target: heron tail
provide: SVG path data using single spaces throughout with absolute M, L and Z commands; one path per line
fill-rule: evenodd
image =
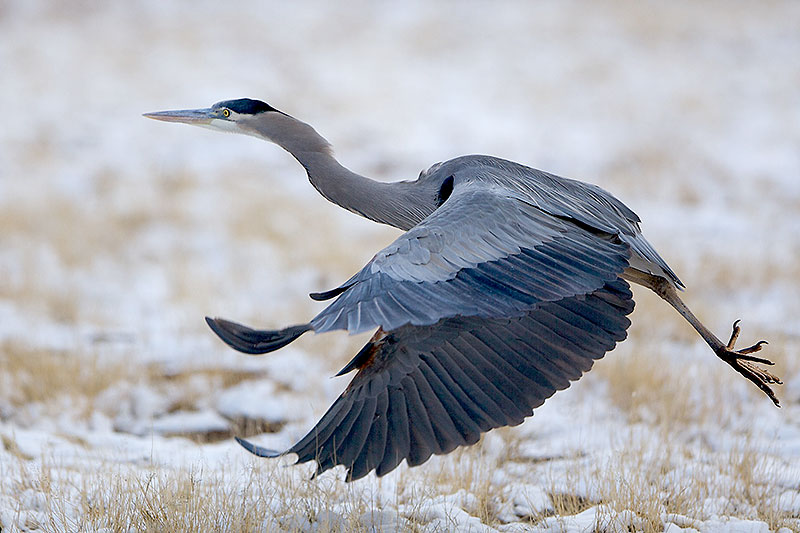
M 271 352 L 283 347 L 295 340 L 304 333 L 312 329 L 309 324 L 291 326 L 281 330 L 256 330 L 234 322 L 219 318 L 206 317 L 206 321 L 209 326 L 226 344 L 239 351 L 250 354 L 263 354 Z

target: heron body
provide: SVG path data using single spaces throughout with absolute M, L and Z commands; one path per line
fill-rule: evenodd
M 375 471 L 380 477 L 405 460 L 410 467 L 478 440 L 482 433 L 497 427 L 519 424 L 556 391 L 565 389 L 625 337 L 634 303 L 628 281 L 648 287 L 672 305 L 698 332 L 716 354 L 779 404 L 769 385 L 781 381 L 757 365 L 773 363 L 753 355 L 765 342 L 737 351 L 738 320 L 729 342 L 725 345 L 696 318 L 677 295 L 683 284 L 640 232 L 640 217 L 604 189 L 494 157 L 472 154 L 436 164 L 412 181 L 381 183 L 356 174 L 337 162 L 327 141 L 310 126 L 258 100 L 240 99 L 220 102 L 207 109 L 148 113 L 149 118 L 253 135 L 280 145 L 303 165 L 313 186 L 327 199 L 362 216 L 406 231 L 346 282 L 330 291 L 310 294 L 316 300 L 333 300 L 310 322 L 278 330 L 258 330 L 219 318 L 206 318 L 209 325 L 229 346 L 249 354 L 273 352 L 308 331 L 377 332 L 338 375 L 356 371 L 354 379 L 312 430 L 285 452 L 274 452 L 240 439 L 243 446 L 257 455 L 268 457 L 296 453 L 299 462 L 316 461 L 318 474 L 336 465 L 344 465 L 351 480 Z

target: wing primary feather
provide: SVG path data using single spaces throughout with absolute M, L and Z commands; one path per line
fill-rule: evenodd
M 409 422 L 409 453 L 407 459 L 408 466 L 415 466 L 423 463 L 434 453 L 439 451 L 438 444 L 429 420 L 419 395 L 415 381 L 411 376 L 406 376 L 402 382 L 405 393 L 406 408 Z
M 577 379 L 580 375 L 575 373 L 575 368 L 581 372 L 586 371 L 591 367 L 593 361 L 579 352 L 565 348 L 562 344 L 555 343 L 552 338 L 548 338 L 535 329 L 529 328 L 523 324 L 518 324 L 519 329 L 513 329 L 519 340 L 527 346 L 531 359 L 535 361 L 536 369 L 542 374 L 542 378 L 547 379 L 555 391 L 556 387 L 552 384 L 559 382 L 566 372 L 570 379 Z M 590 354 L 595 350 L 586 349 Z
M 385 453 L 388 435 L 388 422 L 387 418 L 389 403 L 389 394 L 387 388 L 378 398 L 378 403 L 376 407 L 375 417 L 369 439 L 369 459 L 368 457 L 369 470 L 375 469 L 381 462 Z
M 438 318 L 428 312 L 431 306 L 425 296 L 419 293 L 418 284 L 416 283 L 401 282 L 392 288 L 390 294 L 398 303 L 402 302 L 402 307 L 409 310 L 409 316 L 411 324 L 431 324 L 437 322 Z
M 327 291 L 310 293 L 309 296 L 312 299 L 316 301 L 322 301 L 329 300 L 341 294 L 346 291 L 354 285 L 354 283 L 349 283 L 333 289 Z
M 590 370 L 594 362 L 595 354 L 589 354 L 585 357 L 576 357 L 557 346 L 554 348 L 540 337 L 533 336 L 529 341 L 531 353 L 538 357 L 537 363 L 542 373 L 549 376 L 553 384 L 553 391 L 562 390 L 568 386 L 570 381 L 578 380 L 584 372 Z
M 476 409 L 473 403 L 453 381 L 439 364 L 435 355 L 428 357 L 422 356 L 425 363 L 421 368 L 436 396 L 442 404 L 462 438 L 464 444 L 473 444 L 479 440 L 481 428 L 474 419 L 482 419 L 486 416 L 480 409 Z
M 621 254 L 621 246 L 608 243 L 604 245 L 604 241 L 593 241 L 591 249 L 584 245 L 578 246 L 566 246 L 559 242 L 557 249 L 557 253 L 561 256 L 569 260 L 569 262 L 576 265 L 580 265 L 585 269 L 598 270 L 598 266 L 604 263 L 612 263 L 621 266 L 627 263 L 624 259 L 624 254 Z
M 562 298 L 566 295 L 575 294 L 583 292 L 583 287 L 587 282 L 587 280 L 581 280 L 557 270 L 553 270 L 552 262 L 549 261 L 535 250 L 528 250 L 526 249 L 521 252 L 525 255 L 525 269 L 536 273 L 536 276 L 541 278 L 543 283 L 558 290 L 558 298 Z
M 482 269 L 476 268 L 469 271 L 467 277 L 465 274 L 465 279 L 469 278 L 471 282 L 480 286 L 483 292 L 492 291 L 503 295 L 505 299 L 512 299 L 527 305 L 531 305 L 538 300 L 528 293 L 517 289 L 506 283 Z
M 496 262 L 490 262 L 480 265 L 479 269 L 486 275 L 511 288 L 516 291 L 526 294 L 526 301 L 535 301 L 540 299 L 543 286 L 535 283 L 536 279 L 532 276 L 527 275 L 523 272 L 510 266 L 508 261 Z
M 538 291 L 533 293 L 542 300 L 554 300 L 562 298 L 565 294 L 562 294 L 563 289 L 560 284 L 560 280 L 554 276 L 548 275 L 540 269 L 538 270 L 524 259 L 532 253 L 532 251 L 523 249 L 520 255 L 507 257 L 505 260 L 514 270 L 517 275 L 532 289 Z
M 495 347 L 495 353 L 500 357 L 495 357 L 498 365 L 505 365 L 504 374 L 510 380 L 516 378 L 514 382 L 520 392 L 529 404 L 539 402 L 543 399 L 551 396 L 556 389 L 556 384 L 547 379 L 533 363 L 517 352 L 521 346 L 514 347 L 509 344 L 509 339 L 487 328 L 483 328 L 480 332 L 480 339 L 485 345 Z M 503 355 L 499 356 L 501 352 L 496 349 L 501 349 Z M 563 381 L 562 377 L 557 381 Z M 508 333 L 507 329 L 504 333 Z
M 386 416 L 388 405 L 388 392 L 385 390 L 376 397 L 376 403 L 368 433 L 366 439 L 362 448 L 353 461 L 348 474 L 348 480 L 356 480 L 362 478 L 378 466 L 385 450 L 387 425 L 386 420 Z
M 464 369 L 472 367 L 473 372 L 483 376 L 487 387 L 487 394 L 491 389 L 491 395 L 498 404 L 505 416 L 507 425 L 516 425 L 522 422 L 526 414 L 518 408 L 516 403 L 521 395 L 518 391 L 513 395 L 517 398 L 511 398 L 507 393 L 511 388 L 516 389 L 490 362 L 486 360 L 484 354 L 465 338 L 468 336 L 478 342 L 471 334 L 465 334 L 451 341 L 452 345 L 464 355 Z
M 416 384 L 419 395 L 432 428 L 438 445 L 437 455 L 447 453 L 457 446 L 460 436 L 449 414 L 439 398 L 437 397 L 428 380 L 424 370 L 427 366 L 423 361 L 418 368 L 412 375 Z
M 505 396 L 509 398 L 517 407 L 525 404 L 526 395 L 520 386 L 512 380 L 512 377 L 517 378 L 521 378 L 525 381 L 530 381 L 507 362 L 497 351 L 498 347 L 491 338 L 485 328 L 481 328 L 471 332 L 471 336 L 484 347 L 480 352 L 483 361 L 485 361 L 487 370 L 492 372 L 493 376 L 490 379 L 499 385 Z
M 588 321 L 584 327 L 575 328 L 572 322 L 558 317 L 556 313 L 559 308 L 563 309 L 564 302 L 571 299 L 567 299 L 553 305 L 543 306 L 537 314 L 537 322 L 525 323 L 521 326 L 528 331 L 528 335 L 553 350 L 560 353 L 568 359 L 572 359 L 574 355 L 587 351 L 593 352 L 608 342 L 605 335 L 598 332 L 598 328 L 595 323 Z M 578 317 L 583 320 L 586 317 Z
M 538 323 L 542 328 L 542 332 L 548 334 L 552 337 L 559 338 L 563 340 L 558 342 L 563 342 L 579 349 L 581 346 L 602 345 L 608 345 L 608 339 L 603 330 L 595 325 L 588 329 L 580 329 L 573 326 L 565 320 L 549 312 L 540 314 L 538 319 Z M 566 331 L 569 331 L 569 337 L 566 336 Z
M 602 279 L 608 276 L 607 269 L 600 269 L 597 264 L 592 266 L 591 270 L 585 270 L 579 267 L 576 263 L 564 260 L 563 251 L 566 247 L 562 245 L 557 247 L 542 247 L 537 249 L 539 261 L 546 265 L 548 270 L 567 274 L 568 278 L 582 279 L 588 276 L 594 279 Z M 615 269 L 621 272 L 625 266 L 621 265 Z
M 263 330 L 256 330 L 234 322 L 219 318 L 206 317 L 206 321 L 209 326 L 226 344 L 239 351 L 254 355 L 272 352 L 294 341 L 304 333 L 312 329 L 309 324 L 298 325 L 275 331 Z
M 299 457 L 298 462 L 304 462 L 313 459 L 317 456 L 319 450 L 328 440 L 345 417 L 352 409 L 353 399 L 353 395 L 346 395 L 340 397 L 312 430 L 297 443 L 288 450 L 288 453 L 296 453 Z
M 443 308 L 450 307 L 458 307 L 460 314 L 467 316 L 478 314 L 480 309 L 473 299 L 463 290 L 463 286 L 459 286 L 459 280 L 456 278 L 447 282 L 435 282 L 433 285 L 438 296 L 444 303 Z
M 382 459 L 376 470 L 376 475 L 380 477 L 396 468 L 402 460 L 408 457 L 410 449 L 409 421 L 406 406 L 406 401 L 401 388 L 390 387 L 388 393 L 388 407 L 386 419 L 387 423 L 386 448 Z
M 507 418 L 501 408 L 488 393 L 494 388 L 484 376 L 471 367 L 472 371 L 466 366 L 471 366 L 464 362 L 464 356 L 448 343 L 441 348 L 442 357 L 437 358 L 437 362 L 441 364 L 443 368 L 464 391 L 467 396 L 483 411 L 487 424 L 481 428 L 485 431 L 492 427 L 499 427 L 507 424 Z
M 346 438 L 362 410 L 363 402 L 356 400 L 353 404 L 340 424 L 334 430 L 328 439 L 321 441 L 319 446 L 314 449 L 315 455 L 298 462 L 304 462 L 308 460 L 314 459 L 318 462 L 317 475 L 338 464 L 338 450 L 340 446 Z
M 395 320 L 400 323 L 391 325 L 394 326 L 389 328 L 384 327 L 384 329 L 394 329 L 404 324 L 409 322 L 409 318 L 405 317 L 415 317 L 416 313 L 410 309 L 403 303 L 390 291 L 386 293 L 388 301 L 394 305 L 396 309 L 399 309 L 402 313 L 400 318 Z
M 508 364 L 513 366 L 515 370 L 527 379 L 521 387 L 531 406 L 538 406 L 547 398 L 551 396 L 557 388 L 555 384 L 562 381 L 562 377 L 557 373 L 548 372 L 544 366 L 548 363 L 539 359 L 539 351 L 535 350 L 527 343 L 520 339 L 515 337 L 514 328 L 510 325 L 502 336 L 491 331 L 487 331 L 487 335 L 495 336 L 498 345 L 505 344 L 509 347 L 505 354 Z M 515 319 L 514 323 L 520 322 Z
M 362 314 L 365 315 L 364 308 L 367 302 L 361 301 L 356 301 L 353 309 L 349 310 L 347 317 L 347 331 L 362 331 Z M 372 325 L 366 325 L 363 329 L 368 329 Z M 367 314 L 365 318 L 369 319 Z
M 634 303 L 632 299 L 633 295 L 627 282 L 621 278 L 617 278 L 617 280 L 609 282 L 605 286 L 607 290 L 599 291 L 594 293 L 596 297 L 611 305 L 624 311 L 626 315 L 632 311 L 634 307 Z
M 459 272 L 455 279 L 451 282 L 454 289 L 461 289 L 464 295 L 478 299 L 477 307 L 480 315 L 484 316 L 488 313 L 491 316 L 503 316 L 509 313 L 511 305 L 496 298 L 488 297 L 496 295 L 489 292 L 484 292 L 483 290 L 475 291 L 475 285 L 483 289 L 479 281 L 476 284 L 476 279 L 480 279 L 481 275 L 477 273 L 475 269 L 468 269 Z
M 624 331 L 629 323 L 627 318 L 616 313 L 610 314 L 607 303 L 602 306 L 594 305 L 598 303 L 595 298 L 588 297 L 578 306 L 560 306 L 552 310 L 552 315 L 562 322 L 571 326 L 569 331 L 590 331 L 602 340 L 599 344 L 607 350 L 614 346 L 617 340 L 609 333 Z M 590 313 L 592 323 L 592 327 L 586 328 L 581 325 Z M 585 311 L 584 315 L 577 311 Z
M 374 416 L 377 402 L 375 397 L 364 398 L 364 400 L 359 413 L 347 435 L 340 438 L 336 448 L 336 463 L 344 465 L 350 470 L 367 442 Z
M 234 437 L 237 442 L 249 452 L 259 457 L 270 458 L 274 458 L 279 457 L 286 454 L 288 452 L 280 452 L 264 448 L 248 441 L 237 436 Z

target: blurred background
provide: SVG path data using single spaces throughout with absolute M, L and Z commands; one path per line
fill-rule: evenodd
M 272 2 L 61 2 L 0 0 L 0 366 L 0 428 L 34 450 L 67 434 L 79 434 L 93 450 L 93 434 L 188 436 L 202 443 L 270 430 L 276 446 L 290 444 L 344 387 L 344 381 L 328 379 L 365 340 L 341 335 L 304 339 L 268 359 L 252 359 L 225 348 L 206 328 L 202 317 L 211 314 L 269 328 L 309 320 L 320 308 L 306 293 L 332 288 L 352 274 L 398 234 L 329 204 L 309 185 L 301 167 L 282 150 L 252 138 L 225 135 L 145 120 L 142 112 L 206 106 L 223 99 L 254 97 L 311 124 L 331 142 L 344 165 L 380 180 L 412 179 L 433 163 L 468 153 L 490 153 L 564 176 L 595 183 L 612 192 L 641 216 L 645 234 L 687 285 L 686 300 L 718 335 L 726 338 L 733 319 L 743 318 L 743 343 L 765 338 L 787 384 L 778 393 L 787 408 L 777 414 L 748 384 L 728 372 L 672 310 L 638 289 L 630 341 L 618 349 L 625 364 L 586 378 L 624 391 L 613 406 L 638 410 L 634 397 L 659 388 L 619 384 L 631 359 L 654 357 L 644 371 L 679 378 L 687 371 L 722 375 L 720 388 L 710 388 L 709 406 L 733 390 L 737 403 L 760 402 L 766 428 L 795 428 L 770 440 L 789 439 L 796 460 L 800 433 L 800 156 L 800 4 L 792 1 L 738 2 Z M 652 408 L 632 418 L 653 420 Z
M 0 5 L 2 80 L 0 96 L 6 104 L 0 156 L 1 278 L 0 338 L 60 344 L 115 332 L 134 342 L 156 343 L 154 334 L 176 339 L 182 329 L 203 330 L 202 313 L 229 313 L 245 318 L 269 317 L 355 270 L 394 234 L 328 204 L 307 184 L 303 172 L 286 153 L 253 139 L 217 135 L 145 121 L 140 113 L 159 109 L 206 106 L 218 100 L 245 96 L 262 99 L 314 125 L 335 146 L 339 159 L 356 170 L 382 180 L 411 179 L 434 162 L 469 153 L 488 153 L 601 185 L 625 201 L 643 218 L 646 235 L 685 279 L 693 297 L 723 296 L 717 310 L 729 323 L 727 304 L 790 332 L 798 331 L 797 297 L 797 274 L 800 180 L 800 10 L 793 2 L 705 3 L 509 3 L 500 8 L 481 2 L 458 3 L 236 4 L 222 9 L 214 3 L 138 2 L 100 8 L 92 3 L 4 2 Z

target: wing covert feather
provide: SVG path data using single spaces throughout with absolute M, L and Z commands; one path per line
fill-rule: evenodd
M 341 328 L 356 333 L 378 328 L 391 331 L 406 325 L 427 326 L 449 317 L 470 316 L 486 318 L 520 317 L 539 303 L 592 292 L 615 280 L 629 264 L 630 248 L 616 236 L 592 232 L 568 220 L 559 219 L 497 188 L 467 184 L 456 188 L 446 203 L 427 218 L 377 254 L 363 269 L 344 284 L 340 295 L 310 322 L 317 333 Z

